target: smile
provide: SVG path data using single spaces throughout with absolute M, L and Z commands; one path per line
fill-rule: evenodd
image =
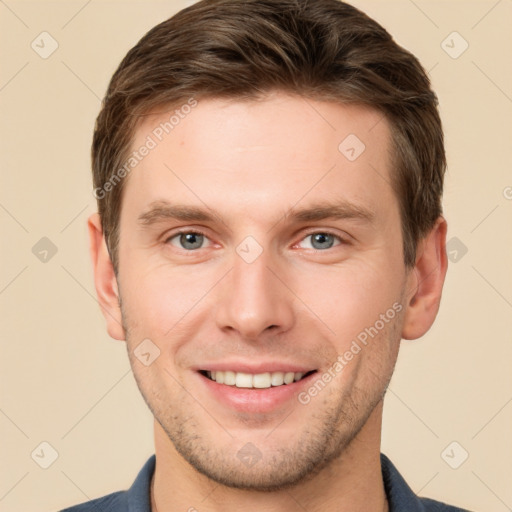
M 299 372 L 267 372 L 255 374 L 227 370 L 225 371 L 212 371 L 202 370 L 200 373 L 216 383 L 241 388 L 253 388 L 260 389 L 287 385 L 300 380 L 316 372 L 316 369 L 305 373 Z

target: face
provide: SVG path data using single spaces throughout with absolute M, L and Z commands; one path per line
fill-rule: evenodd
M 137 383 L 158 424 L 184 459 L 205 476 L 232 487 L 266 490 L 287 487 L 309 477 L 344 452 L 378 407 L 394 368 L 403 325 L 409 274 L 404 266 L 398 202 L 390 185 L 390 130 L 380 114 L 364 107 L 318 102 L 276 93 L 259 102 L 203 100 L 159 142 L 153 130 L 169 119 L 169 113 L 149 116 L 136 132 L 133 149 L 143 146 L 150 137 L 157 142 L 127 178 L 121 215 L 118 282 L 128 352 Z

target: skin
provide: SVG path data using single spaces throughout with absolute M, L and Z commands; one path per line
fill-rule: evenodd
M 368 108 L 309 100 L 276 92 L 259 101 L 203 100 L 126 178 L 120 222 L 119 269 L 116 277 L 107 251 L 98 215 L 90 216 L 89 227 L 96 289 L 111 337 L 126 341 L 131 366 L 142 394 L 155 417 L 156 468 L 153 481 L 152 508 L 161 512 L 194 509 L 202 511 L 287 511 L 301 507 L 309 511 L 381 511 L 387 509 L 379 459 L 383 397 L 393 371 L 401 339 L 417 339 L 429 329 L 437 315 L 447 264 L 445 247 L 446 223 L 441 216 L 429 234 L 419 243 L 415 268 L 404 267 L 398 202 L 390 185 L 390 129 L 379 113 Z M 365 328 L 372 326 L 394 303 L 403 307 L 307 406 L 293 399 L 268 414 L 234 411 L 207 393 L 195 369 L 208 362 L 275 360 L 306 364 L 323 374 Z M 355 217 L 296 222 L 289 213 L 324 202 L 351 204 L 372 213 L 372 219 Z M 138 219 L 159 201 L 207 209 L 216 216 L 211 221 L 186 221 L 163 217 L 147 226 Z M 352 163 L 337 148 L 349 134 L 356 134 L 367 147 Z M 159 114 L 148 116 L 136 131 L 133 149 L 141 146 L 153 129 L 170 116 Z M 133 352 L 147 337 L 159 348 L 160 356 L 149 366 L 142 365 Z M 247 236 L 251 235 L 264 251 L 249 265 L 235 249 Z M 175 234 L 177 228 L 206 233 L 202 247 L 189 251 Z M 251 467 L 242 464 L 236 454 L 248 441 L 258 448 L 262 458 Z M 327 233 L 332 247 L 314 245 L 313 233 Z

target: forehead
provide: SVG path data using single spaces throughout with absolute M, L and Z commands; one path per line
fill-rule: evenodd
M 381 113 L 363 106 L 319 101 L 277 93 L 262 100 L 241 101 L 212 99 L 189 102 L 146 116 L 136 130 L 131 150 L 138 151 L 144 147 L 148 148 L 129 176 L 125 198 L 134 208 L 142 209 L 151 202 L 161 199 L 198 204 L 257 212 L 276 208 L 280 203 L 285 209 L 297 202 L 321 196 L 326 199 L 348 198 L 370 206 L 378 197 L 383 204 L 394 200 L 390 177 L 390 132 L 388 124 Z

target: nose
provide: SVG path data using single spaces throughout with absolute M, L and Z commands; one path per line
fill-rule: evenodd
M 255 261 L 248 263 L 236 254 L 234 258 L 234 267 L 223 283 L 216 310 L 216 318 L 217 326 L 223 331 L 234 331 L 242 338 L 254 340 L 271 333 L 275 335 L 289 330 L 294 325 L 293 294 L 287 287 L 285 277 L 270 260 L 265 251 Z

